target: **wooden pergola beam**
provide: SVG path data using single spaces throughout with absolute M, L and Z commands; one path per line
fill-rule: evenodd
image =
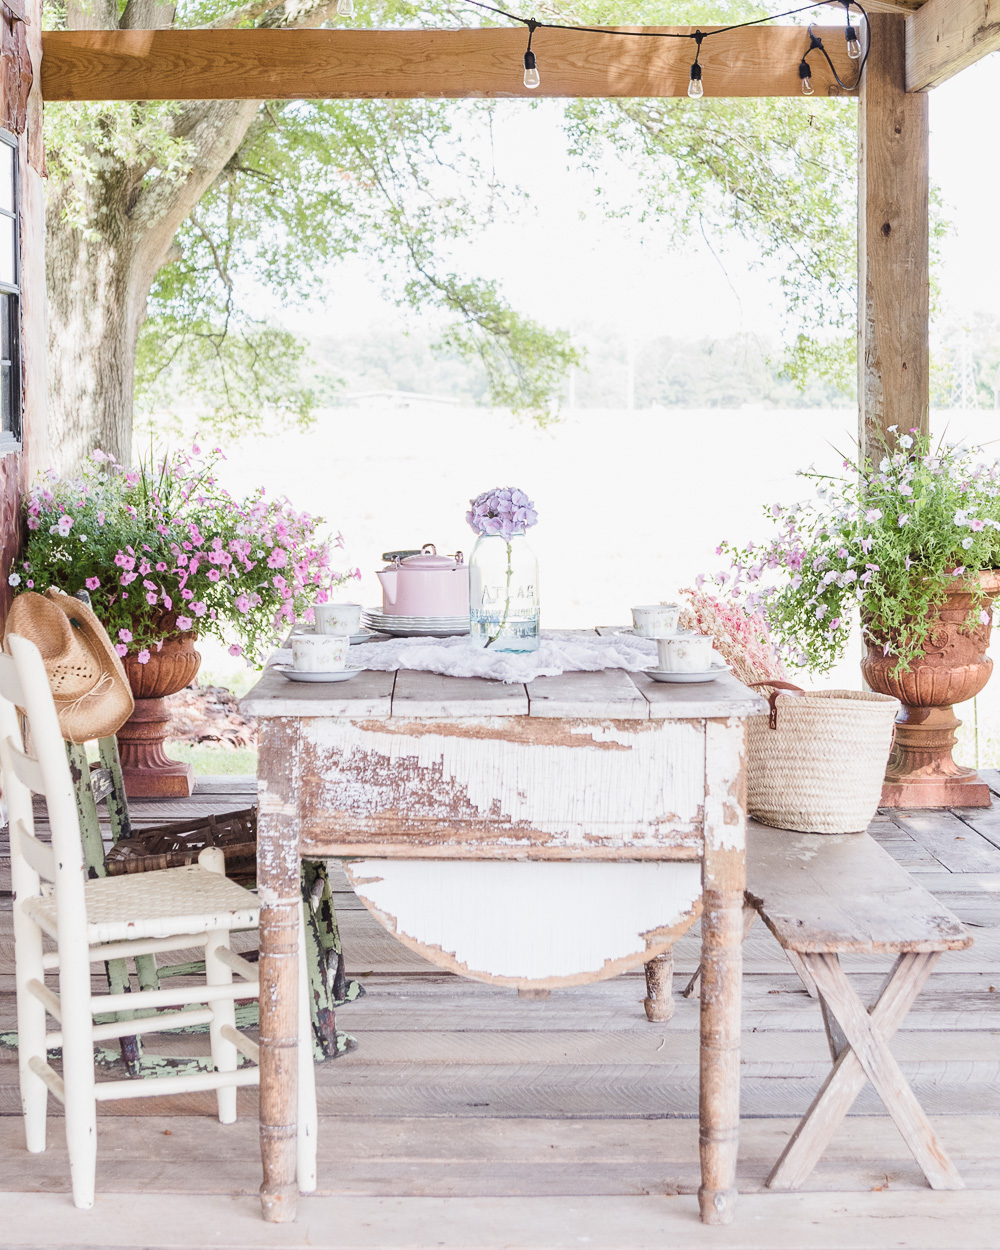
M 899 435 L 913 428 L 926 432 L 929 427 L 929 255 L 928 251 L 929 159 L 928 95 L 904 91 L 904 23 L 914 20 L 886 14 L 871 15 L 873 45 L 877 50 L 869 60 L 861 93 L 859 111 L 859 207 L 858 211 L 859 313 L 859 443 L 862 454 L 879 458 L 886 443 L 894 443 L 893 425 Z
M 989 54 L 1000 49 L 1000 0 L 927 0 L 907 24 L 906 53 L 906 85 L 909 92 L 922 92 L 937 86 Z
M 43 34 L 42 93 L 50 101 L 253 99 L 580 97 L 666 97 L 686 95 L 695 48 L 692 40 L 598 36 L 563 30 L 539 29 L 532 38 L 542 82 L 538 90 L 525 89 L 522 80 L 526 34 L 523 29 L 490 29 L 377 31 L 357 30 L 210 30 L 62 31 Z M 732 31 L 704 41 L 700 55 L 705 96 L 802 98 L 798 67 L 809 41 L 802 26 L 761 26 Z M 842 27 L 818 28 L 844 81 L 852 82 L 857 66 L 847 58 Z M 816 95 L 843 95 L 821 55 L 810 58 Z M 690 35 L 695 27 L 672 27 L 652 29 Z

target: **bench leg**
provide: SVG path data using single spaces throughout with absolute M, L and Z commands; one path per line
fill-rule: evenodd
M 833 1068 L 766 1181 L 769 1187 L 781 1190 L 797 1189 L 811 1172 L 868 1078 L 873 1084 L 933 1189 L 956 1189 L 965 1187 L 959 1174 L 945 1152 L 887 1045 L 929 977 L 940 952 L 901 954 L 875 1005 L 868 1012 L 851 986 L 835 954 L 806 954 L 801 957 L 819 992 L 825 1010 L 833 1019 L 827 1030 L 831 1048 L 837 1055 Z

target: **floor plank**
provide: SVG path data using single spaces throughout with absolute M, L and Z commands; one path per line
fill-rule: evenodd
M 264 1225 L 256 1197 L 189 1196 L 180 1204 L 172 1194 L 101 1194 L 95 1211 L 74 1211 L 63 1194 L 0 1194 L 7 1225 L 15 1234 L 7 1250 L 59 1246 L 110 1249 L 141 1246 L 149 1250 L 189 1250 L 210 1244 L 217 1250 L 254 1250 L 258 1247 L 328 1250 L 412 1250 L 434 1247 L 507 1247 L 604 1250 L 700 1250 L 869 1250 L 881 1246 L 920 1250 L 994 1250 L 1000 1217 L 1000 1192 L 893 1191 L 880 1184 L 855 1194 L 743 1194 L 734 1224 L 723 1228 L 700 1225 L 694 1196 L 443 1198 L 316 1197 L 302 1200 L 296 1224 Z

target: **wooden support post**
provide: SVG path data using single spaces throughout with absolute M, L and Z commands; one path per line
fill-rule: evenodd
M 928 100 L 926 95 L 905 93 L 904 17 L 875 12 L 871 17 L 872 49 L 860 95 L 858 251 L 859 273 L 859 443 L 862 456 L 880 457 L 884 441 L 893 441 L 892 426 L 901 434 L 915 428 L 925 433 L 929 427 L 929 367 L 928 344 L 929 292 L 928 259 Z

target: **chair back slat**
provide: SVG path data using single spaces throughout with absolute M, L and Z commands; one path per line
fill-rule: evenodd
M 18 746 L 16 741 L 12 738 L 8 740 L 9 765 L 23 784 L 36 794 L 44 794 L 46 786 L 41 767 L 37 760 L 26 754 Z
M 24 825 L 23 820 L 16 821 L 20 852 L 31 867 L 43 880 L 54 882 L 56 874 L 55 859 L 50 846 L 43 843 L 30 832 Z

